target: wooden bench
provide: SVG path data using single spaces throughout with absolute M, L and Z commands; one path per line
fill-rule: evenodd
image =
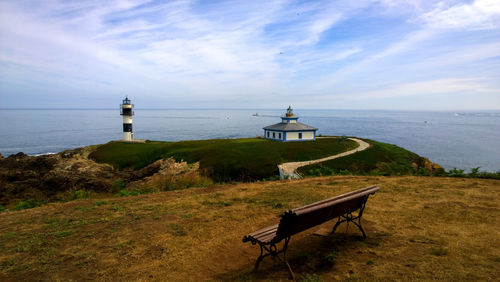
M 294 274 L 288 262 L 286 252 L 291 236 L 300 232 L 308 229 L 336 218 L 338 218 L 333 228 L 332 233 L 334 233 L 337 227 L 344 222 L 351 222 L 357 226 L 363 234 L 363 238 L 366 238 L 366 234 L 361 225 L 361 218 L 369 195 L 373 194 L 380 189 L 376 186 L 372 186 L 354 191 L 287 211 L 282 214 L 279 224 L 267 227 L 244 236 L 242 242 L 250 242 L 254 245 L 259 243 L 260 249 L 260 255 L 256 261 L 254 269 L 257 270 L 260 263 L 264 257 L 271 256 L 276 257 L 286 264 L 291 279 L 294 279 Z M 283 246 L 280 251 L 277 244 L 284 240 Z M 283 252 L 283 259 L 277 255 Z M 357 214 L 353 215 L 356 210 Z

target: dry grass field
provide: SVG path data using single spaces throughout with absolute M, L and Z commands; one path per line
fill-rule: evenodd
M 316 236 L 311 233 L 333 226 L 331 222 L 292 237 L 289 249 L 291 264 L 299 280 L 313 281 L 354 280 L 382 281 L 389 280 L 443 280 L 447 281 L 474 280 L 478 281 L 497 280 L 500 275 L 500 181 L 462 178 L 336 176 L 290 181 L 262 182 L 175 191 L 129 197 L 79 200 L 20 211 L 0 213 L 0 281 L 43 280 L 95 280 L 114 281 L 159 280 L 178 281 L 223 280 L 288 280 L 286 268 L 278 262 L 266 257 L 257 272 L 252 272 L 253 264 L 259 253 L 258 247 L 241 241 L 243 235 L 277 222 L 279 214 L 288 209 L 375 184 L 382 189 L 369 199 L 362 219 L 368 238 L 360 241 L 360 232 L 353 226 L 340 226 L 336 234 L 329 236 Z

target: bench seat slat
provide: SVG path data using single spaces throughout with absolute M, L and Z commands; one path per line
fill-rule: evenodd
M 326 208 L 334 206 L 357 199 L 361 199 L 365 196 L 374 193 L 379 190 L 378 187 L 370 190 L 365 191 L 361 193 L 352 195 L 345 196 L 337 199 L 333 199 L 330 201 L 325 203 L 317 204 L 309 207 L 298 209 L 300 210 L 290 210 L 295 214 L 299 215 L 311 212 L 317 210 Z
M 247 236 L 255 237 L 259 237 L 260 236 L 276 230 L 278 226 L 278 224 L 276 224 L 271 226 L 270 226 L 257 231 L 249 234 Z
M 317 207 L 328 205 L 333 205 L 337 203 L 335 202 L 339 202 L 347 200 L 346 198 L 358 197 L 362 196 L 361 194 L 365 195 L 372 194 L 379 190 L 380 189 L 376 186 L 371 186 L 364 188 L 337 196 L 331 198 L 316 202 L 312 203 L 308 205 L 296 208 L 291 210 L 292 212 L 299 213 L 304 210 L 308 210 Z
M 260 235 L 252 236 L 253 237 L 260 240 L 263 238 L 270 236 L 272 236 L 276 235 L 276 230 L 278 230 L 278 226 L 276 226 L 272 229 L 269 229 L 268 231 L 258 234 Z
M 276 230 L 274 233 L 270 234 L 267 235 L 259 239 L 261 240 L 258 240 L 264 243 L 268 243 L 272 241 L 276 238 Z
M 250 241 L 258 241 L 263 243 L 267 243 L 271 241 L 276 235 L 276 232 L 278 228 L 278 224 L 277 224 L 262 229 L 255 232 L 249 234 L 244 237 L 243 242 Z

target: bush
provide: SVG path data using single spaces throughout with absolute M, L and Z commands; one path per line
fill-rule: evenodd
M 127 186 L 122 178 L 117 178 L 113 183 L 113 191 L 111 192 L 117 192 L 122 190 Z
M 447 175 L 451 177 L 463 177 L 465 176 L 464 171 L 463 169 L 458 169 L 454 167 L 455 168 L 453 168 L 447 172 Z
M 464 177 L 475 178 L 496 179 L 500 179 L 500 171 L 494 172 L 489 172 L 479 171 L 480 167 L 474 167 L 476 168 L 471 168 L 471 169 L 470 173 L 465 173 L 463 169 L 452 168 L 452 169 L 446 172 L 446 175 L 450 177 Z
M 34 199 L 27 199 L 29 200 L 22 201 L 17 204 L 14 208 L 14 210 L 21 210 L 28 209 L 36 207 L 41 206 L 43 203 Z
M 71 200 L 82 199 L 89 198 L 90 196 L 90 192 L 85 190 L 80 189 L 73 192 L 73 194 L 71 198 Z
M 479 178 L 497 179 L 500 180 L 500 171 L 496 171 L 498 172 L 479 172 L 476 177 Z
M 476 168 L 471 168 L 471 172 L 467 175 L 470 177 L 474 178 L 478 177 L 479 173 L 479 171 L 480 167 L 474 167 Z

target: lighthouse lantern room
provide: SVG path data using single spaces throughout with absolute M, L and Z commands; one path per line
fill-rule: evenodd
M 128 95 L 122 102 L 120 106 L 120 113 L 123 117 L 123 140 L 126 141 L 132 141 L 134 140 L 134 136 L 132 130 L 132 117 L 134 114 L 133 108 L 134 106 L 128 98 Z

